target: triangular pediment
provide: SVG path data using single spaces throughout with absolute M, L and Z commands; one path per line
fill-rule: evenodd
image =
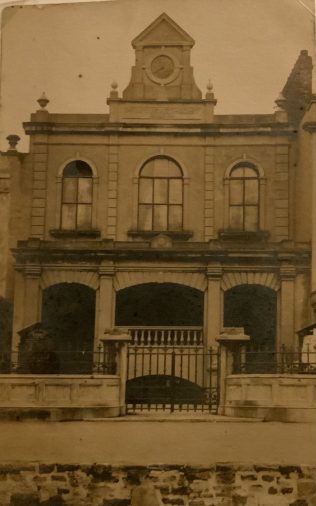
M 191 47 L 194 45 L 194 40 L 178 25 L 165 13 L 163 13 L 152 23 L 132 41 L 133 48 L 151 45 L 162 45 L 166 46 L 171 45 L 187 45 Z

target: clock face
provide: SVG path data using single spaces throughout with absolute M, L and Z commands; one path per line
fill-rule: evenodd
M 153 59 L 153 60 L 151 64 L 151 71 L 154 76 L 159 79 L 166 79 L 171 76 L 174 71 L 174 63 L 172 59 L 168 56 L 166 55 L 160 55 Z

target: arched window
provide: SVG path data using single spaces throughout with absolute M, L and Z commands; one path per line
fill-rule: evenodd
M 92 171 L 90 167 L 86 162 L 79 160 L 75 160 L 66 165 L 63 172 L 62 183 L 61 223 L 61 228 L 66 230 L 87 229 L 91 228 L 92 224 L 92 204 L 93 190 Z
M 254 232 L 259 230 L 259 174 L 255 165 L 248 162 L 240 162 L 232 168 L 229 178 L 229 228 L 233 230 Z
M 181 231 L 183 228 L 183 175 L 180 166 L 174 161 L 168 157 L 161 156 L 151 159 L 145 163 L 140 171 L 138 203 L 138 229 L 145 231 Z

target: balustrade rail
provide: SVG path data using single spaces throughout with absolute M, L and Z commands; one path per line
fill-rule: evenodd
M 123 328 L 131 335 L 132 339 L 131 344 L 138 346 L 201 346 L 203 343 L 203 328 L 200 326 L 180 327 L 172 326 L 167 327 L 163 326 L 155 326 L 151 327 L 145 326 L 131 326 Z
M 96 351 L 82 350 L 61 350 L 53 351 L 41 350 L 29 352 L 14 352 L 0 355 L 0 373 L 3 374 L 100 374 L 110 375 L 117 374 L 117 351 L 114 343 L 110 343 L 105 346 L 100 345 Z
M 242 348 L 233 353 L 233 374 L 312 374 L 316 374 L 316 352 L 307 350 L 303 352 L 302 351 L 294 352 L 286 351 L 284 347 L 280 352 L 270 351 L 246 351 Z

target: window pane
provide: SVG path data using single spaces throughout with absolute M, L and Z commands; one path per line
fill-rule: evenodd
M 77 182 L 78 182 L 77 178 L 63 178 L 63 203 L 75 203 L 77 200 Z
M 167 203 L 168 193 L 167 194 L 168 189 L 167 184 L 167 180 L 165 179 L 155 179 L 154 182 L 154 202 L 157 203 Z
M 150 205 L 139 205 L 139 221 L 138 225 L 140 230 L 152 230 L 152 206 Z
M 258 202 L 258 180 L 256 179 L 251 179 L 249 180 L 245 180 L 245 204 L 257 204 Z
M 258 229 L 258 210 L 257 206 L 249 206 L 245 207 L 245 230 L 248 231 L 257 231 Z
M 153 230 L 167 230 L 167 206 L 165 205 L 160 205 L 158 206 L 154 206 L 154 219 Z
M 78 183 L 78 202 L 83 203 L 87 203 L 87 204 L 92 202 L 92 178 L 79 178 Z
M 155 160 L 150 160 L 150 161 L 146 163 L 143 167 L 141 171 L 141 176 L 146 177 L 153 177 L 154 175 L 154 169 L 155 163 L 154 165 Z
M 140 178 L 139 183 L 139 203 L 152 203 L 153 197 L 153 181 L 152 179 Z
M 62 207 L 62 220 L 61 225 L 62 229 L 68 229 L 66 230 L 72 229 L 72 230 L 76 228 L 76 205 L 74 204 L 63 204 Z
M 169 230 L 182 230 L 182 206 L 169 206 Z
M 230 180 L 230 204 L 233 205 L 239 205 L 243 203 L 243 185 L 244 181 L 242 180 Z
M 168 176 L 171 177 L 182 177 L 182 173 L 180 169 L 173 161 L 169 160 L 168 163 Z
M 230 228 L 234 229 L 235 230 L 243 230 L 243 209 L 244 208 L 236 206 L 238 207 L 230 207 Z
M 85 229 L 89 229 L 91 226 L 91 205 L 78 205 L 77 224 L 77 228 Z
M 81 160 L 75 160 L 66 165 L 63 172 L 64 177 L 91 177 L 92 175 L 92 171 L 89 165 L 85 162 Z
M 235 178 L 240 177 L 244 177 L 244 169 L 240 167 L 241 168 L 235 168 L 235 169 L 233 168 L 230 174 L 230 177 Z
M 256 179 L 257 175 L 257 171 L 255 169 L 249 168 L 244 168 L 244 177 L 250 177 L 254 178 L 255 177 Z
M 182 179 L 170 179 L 169 182 L 169 203 L 174 204 L 182 204 L 182 187 L 183 187 L 182 183 Z
M 169 160 L 166 158 L 156 158 L 154 161 L 154 176 L 157 177 L 168 177 L 169 175 Z

